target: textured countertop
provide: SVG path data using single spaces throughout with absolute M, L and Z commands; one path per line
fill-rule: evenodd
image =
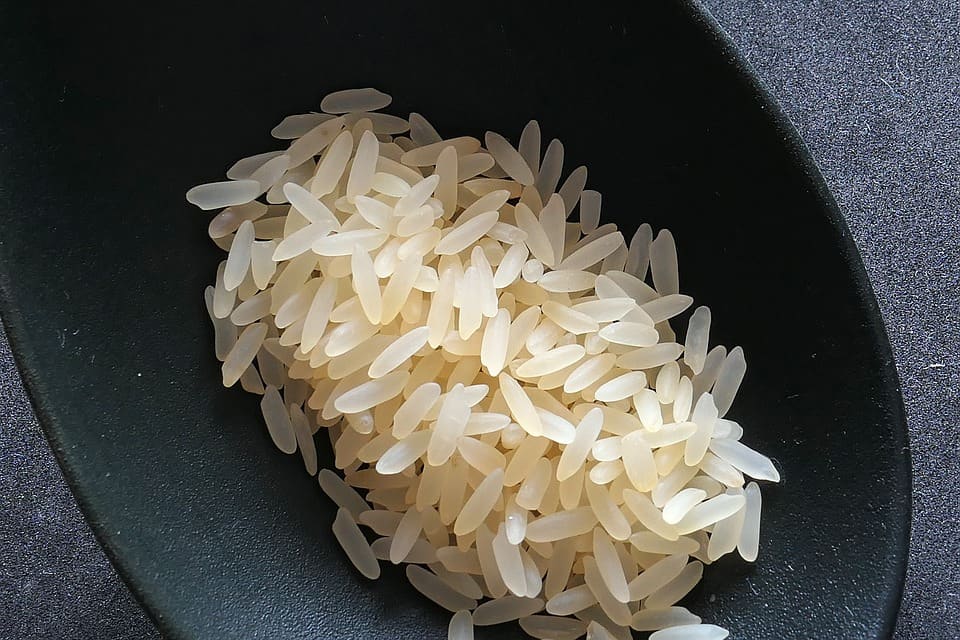
M 960 25 L 960 3 L 955 0 L 872 0 L 852 3 L 822 0 L 704 0 L 782 104 L 819 163 L 858 244 L 879 301 L 899 371 L 909 423 L 914 476 L 914 506 L 910 564 L 896 640 L 960 639 L 960 493 L 956 489 L 960 468 Z M 158 633 L 114 573 L 78 510 L 27 401 L 5 339 L 0 339 L 0 612 L 0 638 L 110 640 L 156 638 Z

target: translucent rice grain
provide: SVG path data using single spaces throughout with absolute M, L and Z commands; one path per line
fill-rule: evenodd
M 660 511 L 647 495 L 631 490 L 625 490 L 623 493 L 624 503 L 637 518 L 644 527 L 668 540 L 676 540 L 679 536 L 674 527 L 664 522 Z
M 592 190 L 584 190 L 581 195 L 580 204 L 580 223 L 581 229 L 584 234 L 588 234 L 596 230 L 600 219 L 602 197 L 599 192 Z
M 693 397 L 697 398 L 703 393 L 709 391 L 714 384 L 727 356 L 727 349 L 721 345 L 718 345 L 709 351 L 705 360 L 701 373 L 692 377 L 693 389 Z
M 459 514 L 463 504 L 469 470 L 468 466 L 462 461 L 458 459 L 454 459 L 447 471 L 441 494 L 438 511 L 442 522 L 446 525 L 452 524 Z
M 398 564 L 406 558 L 416 542 L 422 530 L 422 516 L 420 512 L 415 509 L 409 509 L 402 517 L 394 534 L 393 534 L 389 552 L 389 559 L 394 564 Z
M 703 368 L 707 353 L 711 314 L 708 307 L 702 306 L 697 308 L 689 320 L 684 353 L 684 361 L 694 374 L 699 374 Z
M 398 367 L 405 361 L 414 355 L 426 344 L 429 332 L 428 327 L 419 327 L 400 337 L 378 355 L 371 364 L 368 370 L 368 375 L 374 379 L 380 378 Z
M 543 610 L 544 603 L 541 599 L 521 597 L 507 595 L 484 603 L 477 607 L 474 613 L 474 624 L 478 626 L 485 626 L 499 624 L 533 615 Z
M 511 198 L 518 198 L 522 192 L 522 186 L 512 180 L 506 179 L 496 179 L 484 177 L 470 180 L 463 183 L 462 188 L 475 197 L 479 197 L 500 190 L 508 190 Z M 461 195 L 458 188 L 458 196 Z
M 645 604 L 648 608 L 655 609 L 673 605 L 693 589 L 700 580 L 703 572 L 703 564 L 698 561 L 694 561 L 685 566 L 679 575 L 666 585 L 649 596 Z
M 581 391 L 593 384 L 611 370 L 615 365 L 617 357 L 613 354 L 609 353 L 604 353 L 595 356 L 584 362 L 572 371 L 564 384 L 563 388 L 566 393 L 575 393 Z
M 503 525 L 501 525 L 497 533 L 493 538 L 491 543 L 497 570 L 508 590 L 515 595 L 522 597 L 526 594 L 526 579 L 520 550 L 518 546 L 510 544 L 506 538 Z
M 542 309 L 543 313 L 561 328 L 575 335 L 580 335 L 597 331 L 599 328 L 598 322 L 588 315 L 565 305 L 550 300 L 542 304 Z
M 289 157 L 284 154 L 268 161 L 251 174 L 250 179 L 257 181 L 260 185 L 260 194 L 266 192 L 279 183 L 289 167 L 294 166 L 289 164 Z
M 600 330 L 599 335 L 609 342 L 636 347 L 649 347 L 657 344 L 659 337 L 657 332 L 654 328 L 642 323 L 621 321 L 610 324 Z
M 285 453 L 290 454 L 295 453 L 297 446 L 296 435 L 282 397 L 276 387 L 268 386 L 261 401 L 261 410 L 269 433 L 276 447 Z
M 357 523 L 368 527 L 380 536 L 391 536 L 396 529 L 403 514 L 382 510 L 369 510 L 360 514 L 357 518 Z
M 619 356 L 617 360 L 617 365 L 624 369 L 641 370 L 658 367 L 677 359 L 682 352 L 683 346 L 676 343 L 669 342 L 647 347 L 642 347 Z
M 693 614 L 683 607 L 673 606 L 659 609 L 643 609 L 634 614 L 630 627 L 639 631 L 651 631 L 686 625 L 699 625 L 701 621 L 700 617 Z M 675 636 L 674 640 L 685 640 L 689 637 L 683 634 Z
M 353 134 L 348 131 L 343 131 L 332 142 L 318 165 L 310 184 L 310 193 L 319 198 L 333 192 L 342 177 L 353 152 Z M 290 197 L 284 186 L 284 195 Z
M 597 597 L 587 585 L 579 585 L 556 594 L 549 599 L 546 604 L 546 611 L 554 615 L 564 616 L 573 614 L 583 610 L 597 603 Z
M 593 554 L 601 577 L 608 590 L 620 603 L 630 603 L 630 596 L 627 584 L 619 558 L 615 549 L 606 532 L 598 527 L 593 530 Z
M 502 136 L 494 132 L 486 132 L 485 137 L 486 147 L 503 170 L 513 179 L 523 185 L 534 184 L 534 174 L 522 155 Z
M 752 482 L 745 487 L 744 494 L 745 499 L 744 516 L 741 534 L 737 543 L 737 548 L 743 559 L 749 562 L 754 562 L 758 555 L 760 530 L 761 500 L 760 489 L 756 483 Z
M 531 637 L 546 640 L 575 640 L 583 636 L 586 631 L 586 625 L 581 621 L 570 618 L 541 615 L 534 615 L 520 618 L 519 623 L 522 629 Z
M 707 557 L 712 562 L 736 549 L 741 538 L 746 515 L 747 508 L 745 507 L 731 516 L 716 523 L 713 528 L 707 549 Z
M 538 282 L 539 286 L 548 292 L 557 293 L 569 293 L 583 291 L 593 288 L 597 275 L 586 271 L 565 271 L 559 270 L 546 273 Z
M 627 540 L 631 534 L 630 526 L 623 514 L 614 502 L 606 488 L 587 480 L 585 484 L 585 491 L 590 505 L 604 529 L 616 540 L 620 541 Z
M 667 501 L 663 508 L 663 520 L 669 524 L 675 525 L 681 521 L 691 509 L 704 500 L 707 496 L 706 492 L 700 489 L 692 488 L 688 488 L 682 490 Z
M 639 600 L 644 599 L 661 589 L 679 576 L 688 564 L 688 554 L 679 553 L 667 557 L 654 563 L 630 582 L 629 587 L 630 596 L 632 600 Z
M 416 590 L 438 605 L 452 612 L 463 610 L 473 610 L 476 606 L 476 600 L 463 595 L 454 590 L 436 575 L 419 566 L 411 564 L 406 567 L 406 576 Z
M 533 598 L 541 594 L 543 581 L 540 574 L 540 570 L 530 553 L 521 549 L 521 558 L 523 563 L 526 585 L 526 598 Z
M 618 640 L 618 636 L 614 635 L 608 628 L 595 621 L 591 621 L 587 626 L 586 635 L 586 640 Z
M 513 417 L 522 428 L 532 436 L 539 436 L 543 433 L 539 417 L 529 397 L 517 381 L 505 373 L 501 373 L 498 378 L 503 397 Z
M 312 247 L 313 252 L 321 256 L 347 256 L 351 255 L 355 247 L 368 252 L 378 248 L 387 240 L 387 233 L 377 229 L 363 229 L 342 232 L 324 237 L 316 241 Z
M 321 111 L 332 114 L 341 114 L 355 112 L 375 111 L 387 107 L 393 99 L 388 95 L 373 88 L 360 88 L 343 90 L 331 93 L 325 96 L 320 103 Z
M 491 211 L 479 215 L 449 230 L 435 247 L 434 252 L 438 255 L 446 255 L 458 253 L 467 248 L 485 235 L 497 221 L 499 212 Z
M 471 291 L 473 295 L 464 296 L 458 318 L 458 329 L 459 337 L 463 340 L 468 340 L 481 326 L 483 321 L 482 302 L 479 291 L 480 287 L 480 276 L 476 267 L 470 266 L 465 271 L 462 283 L 463 291 Z
M 243 282 L 250 265 L 251 250 L 254 239 L 254 231 L 253 224 L 248 220 L 240 224 L 231 244 L 223 274 L 223 285 L 227 291 L 233 291 Z
M 255 180 L 244 179 L 232 181 L 218 182 L 199 185 L 192 188 L 186 194 L 187 201 L 203 210 L 209 210 L 245 204 L 255 199 L 260 194 L 260 183 Z
M 365 194 L 370 190 L 376 169 L 379 144 L 375 135 L 367 130 L 361 137 L 350 171 L 346 188 L 346 197 L 351 198 Z
M 689 378 L 682 376 L 679 381 L 673 403 L 673 418 L 675 422 L 683 422 L 687 420 L 691 408 L 693 397 L 693 387 Z
M 340 507 L 349 511 L 354 519 L 360 518 L 362 514 L 370 509 L 369 505 L 352 487 L 348 485 L 335 473 L 327 469 L 322 469 L 318 475 L 319 485 L 326 495 Z
M 464 504 L 462 509 L 454 524 L 453 530 L 456 535 L 464 535 L 475 530 L 485 519 L 502 493 L 504 473 L 502 469 L 497 469 L 483 480 L 471 496 Z
M 420 147 L 442 141 L 442 139 L 431 124 L 419 113 L 414 112 L 409 115 L 410 129 L 410 137 L 416 146 Z
M 550 461 L 545 458 L 540 458 L 529 475 L 523 481 L 516 495 L 517 504 L 522 507 L 529 510 L 538 510 L 544 494 L 550 482 L 552 471 Z
M 542 516 L 528 523 L 526 535 L 528 540 L 535 542 L 551 542 L 561 540 L 568 537 L 574 537 L 591 531 L 598 522 L 597 516 L 590 507 L 580 507 L 573 509 Z
M 268 325 L 261 323 L 256 323 L 250 325 L 243 330 L 236 342 L 225 358 L 222 367 L 223 384 L 227 387 L 233 386 L 252 362 L 260 348 L 267 333 Z
M 587 167 L 581 166 L 571 172 L 558 192 L 564 203 L 565 207 L 565 217 L 569 217 L 579 200 L 587 179 Z
M 435 165 L 440 154 L 444 149 L 450 146 L 455 147 L 458 155 L 472 154 L 478 151 L 481 143 L 475 138 L 465 136 L 445 140 L 418 147 L 404 153 L 399 160 L 402 164 L 415 167 Z
M 534 378 L 544 376 L 562 369 L 574 364 L 583 358 L 585 351 L 581 345 L 574 344 L 555 348 L 540 354 L 528 360 L 517 369 L 517 375 L 526 378 Z
M 660 370 L 656 378 L 655 384 L 657 399 L 661 404 L 666 405 L 673 403 L 677 395 L 680 379 L 680 372 L 679 365 L 675 362 L 667 362 Z
M 465 403 L 463 385 L 456 385 L 443 399 L 427 451 L 427 461 L 432 466 L 438 466 L 446 462 L 455 451 L 458 439 L 462 436 L 465 426 L 470 414 L 470 407 Z
M 530 120 L 522 131 L 518 146 L 519 153 L 526 165 L 531 171 L 534 177 L 539 173 L 540 162 L 541 134 L 539 125 L 536 120 Z
M 471 612 L 468 610 L 460 610 L 453 615 L 449 623 L 447 636 L 447 640 L 474 640 L 474 630 Z
M 380 575 L 380 566 L 370 547 L 347 509 L 339 508 L 333 524 L 333 532 L 348 558 L 362 575 L 370 579 L 377 579 Z
M 476 540 L 477 556 L 488 591 L 493 597 L 501 597 L 506 594 L 508 590 L 501 577 L 492 545 L 494 536 L 486 526 L 482 525 L 477 529 Z
M 401 440 L 411 434 L 424 418 L 432 405 L 440 397 L 441 389 L 439 385 L 433 382 L 428 382 L 416 388 L 397 411 L 394 417 L 393 436 Z
M 708 446 L 717 456 L 745 474 L 759 480 L 767 480 L 779 483 L 780 477 L 779 473 L 772 463 L 769 458 L 732 439 L 713 439 Z
M 655 287 L 661 295 L 678 294 L 679 286 L 676 247 L 672 234 L 667 230 L 662 230 L 650 246 L 650 269 Z
M 631 482 L 638 491 L 645 492 L 652 490 L 658 481 L 658 476 L 651 448 L 643 432 L 638 431 L 625 435 L 621 441 L 622 458 L 626 473 Z
M 605 583 L 595 560 L 589 556 L 583 556 L 584 576 L 586 584 L 594 593 L 602 610 L 617 624 L 623 626 L 629 625 L 632 617 L 631 611 L 627 605 L 617 600 L 610 592 Z
M 464 181 L 468 180 L 484 173 L 491 169 L 494 165 L 495 161 L 492 156 L 486 153 L 470 153 L 458 156 L 457 171 L 459 180 Z
M 551 244 L 554 262 L 544 262 L 548 267 L 557 268 L 557 263 L 563 258 L 565 251 L 567 226 L 565 222 L 567 215 L 562 198 L 555 194 L 549 198 L 539 214 L 539 222 Z
M 401 370 L 390 373 L 376 380 L 371 380 L 351 389 L 339 397 L 335 403 L 336 410 L 345 413 L 357 413 L 374 407 L 400 394 L 409 376 L 409 372 Z
M 297 442 L 297 448 L 300 450 L 306 471 L 311 476 L 317 474 L 317 453 L 309 421 L 301 408 L 297 405 L 291 405 L 290 410 L 290 416 Z
M 515 545 L 522 543 L 525 537 L 529 511 L 516 504 L 515 498 L 511 498 L 507 503 L 504 510 L 504 533 L 509 543 Z
M 474 438 L 461 438 L 457 445 L 457 449 L 469 465 L 484 474 L 490 474 L 498 469 L 502 469 L 507 466 L 506 458 L 495 447 Z
M 630 241 L 628 255 L 624 271 L 632 275 L 641 280 L 645 279 L 648 268 L 650 256 L 650 246 L 653 239 L 652 230 L 649 224 L 644 223 L 639 226 Z
M 510 332 L 510 314 L 504 309 L 500 309 L 495 317 L 489 320 L 484 331 L 480 355 L 481 362 L 491 376 L 499 376 L 506 363 L 507 354 Z
M 623 374 L 612 379 L 606 382 L 596 389 L 594 396 L 597 401 L 602 402 L 613 402 L 631 397 L 645 388 L 646 384 L 646 375 L 642 372 L 636 371 Z
M 598 408 L 593 408 L 585 415 L 577 426 L 574 440 L 564 448 L 557 466 L 557 480 L 562 481 L 570 477 L 578 468 L 582 467 L 603 425 L 603 412 Z
M 683 624 L 664 629 L 656 632 L 650 636 L 650 640 L 723 640 L 729 636 L 729 632 L 726 630 L 711 624 Z
M 744 477 L 740 472 L 728 463 L 722 460 L 710 452 L 707 452 L 700 464 L 701 470 L 719 482 L 731 488 L 737 488 L 742 486 L 744 482 Z
M 621 298 L 611 298 L 592 300 L 572 305 L 573 310 L 586 314 L 598 322 L 612 322 L 620 320 L 632 310 L 636 309 L 636 304 L 630 297 L 623 297 Z
M 524 203 L 518 203 L 515 209 L 516 225 L 527 235 L 526 244 L 531 254 L 544 264 L 549 265 L 555 264 L 556 260 L 553 246 L 547 233 L 540 221 Z
M 343 127 L 343 118 L 334 118 L 321 123 L 293 142 L 286 152 L 289 159 L 289 166 L 294 167 L 301 165 L 305 161 L 322 152 L 339 133 Z
M 687 440 L 684 457 L 685 463 L 689 466 L 695 466 L 700 463 L 710 443 L 713 433 L 714 424 L 717 417 L 717 410 L 711 394 L 705 393 L 698 400 L 690 420 L 697 424 L 696 432 Z
M 655 392 L 649 389 L 642 389 L 633 395 L 633 403 L 638 417 L 643 425 L 652 435 L 659 432 L 663 424 L 663 418 L 660 404 Z
M 731 406 L 742 381 L 746 370 L 746 364 L 742 348 L 737 346 L 727 356 L 720 369 L 713 387 L 713 393 L 716 403 L 719 416 L 723 417 Z
M 657 431 L 644 434 L 644 438 L 652 448 L 660 448 L 684 442 L 697 430 L 697 424 L 690 422 L 684 422 L 682 423 L 672 423 L 665 425 Z
M 560 444 L 566 445 L 573 441 L 576 433 L 574 425 L 563 417 L 537 407 L 537 412 L 540 418 L 544 437 Z
M 690 537 L 681 537 L 676 540 L 666 540 L 656 533 L 649 531 L 642 531 L 632 534 L 629 541 L 638 551 L 661 555 L 668 555 L 681 554 L 688 555 L 696 552 L 700 546 L 699 542 Z
M 553 139 L 548 145 L 543 157 L 539 172 L 534 183 L 543 200 L 547 200 L 555 191 L 561 174 L 563 165 L 564 149 L 562 144 L 558 139 Z
M 218 318 L 214 312 L 214 301 L 215 291 L 214 287 L 208 286 L 205 290 L 204 295 L 204 299 L 208 314 L 214 327 L 214 332 L 215 354 L 218 360 L 224 361 L 237 341 L 238 333 L 237 324 L 229 318 L 230 314 L 228 311 L 228 317 L 222 318 Z
M 293 233 L 285 238 L 275 247 L 272 258 L 276 262 L 285 261 L 310 251 L 315 241 L 328 235 L 333 228 L 328 222 L 310 225 Z
M 744 507 L 745 501 L 744 496 L 722 494 L 699 504 L 692 509 L 680 522 L 675 525 L 679 534 L 684 535 L 704 528 L 732 515 Z
M 245 391 L 256 394 L 261 395 L 264 393 L 265 389 L 260 376 L 257 370 L 254 366 L 249 366 L 241 376 L 240 379 L 241 388 Z
M 262 242 L 254 241 L 251 247 L 251 275 L 257 287 L 262 290 L 267 288 L 271 279 L 276 271 L 276 264 L 273 260 L 272 257 L 277 245 L 274 241 L 266 242 Z

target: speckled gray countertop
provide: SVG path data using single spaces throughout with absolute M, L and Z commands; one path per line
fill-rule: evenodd
M 857 241 L 878 298 L 896 358 L 909 420 L 914 477 L 914 514 L 910 564 L 896 640 L 960 639 L 960 452 L 960 3 L 956 0 L 904 0 L 847 2 L 820 0 L 704 0 L 778 98 L 817 159 Z M 156 639 L 158 633 L 114 573 L 79 512 L 26 399 L 6 341 L 0 340 L 0 616 L 0 639 Z

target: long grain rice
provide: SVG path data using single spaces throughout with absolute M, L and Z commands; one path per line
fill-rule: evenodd
M 744 475 L 776 482 L 780 474 L 768 458 L 740 443 L 741 425 L 725 418 L 744 377 L 742 349 L 708 348 L 711 317 L 706 306 L 693 312 L 681 345 L 669 323 L 694 303 L 680 292 L 674 236 L 641 223 L 628 245 L 614 224 L 600 224 L 601 195 L 586 188 L 587 170 L 576 168 L 562 183 L 564 146 L 553 139 L 541 159 L 541 133 L 535 120 L 526 125 L 516 149 L 503 136 L 467 137 L 445 139 L 418 113 L 406 119 L 373 111 L 389 104 L 390 97 L 370 88 L 333 93 L 320 103 L 325 113 L 290 116 L 273 129 L 275 137 L 291 141 L 288 149 L 248 156 L 229 168 L 226 181 L 193 188 L 187 199 L 202 208 L 228 207 L 209 223 L 208 234 L 228 255 L 204 295 L 225 383 L 259 394 L 269 434 L 281 451 L 299 451 L 308 474 L 318 472 L 314 430 L 326 427 L 344 480 L 329 470 L 319 471 L 320 486 L 340 506 L 333 531 L 355 566 L 368 578 L 380 574 L 377 559 L 431 566 L 407 568 L 413 586 L 456 614 L 447 635 L 458 640 L 472 639 L 471 609 L 481 625 L 516 619 L 535 638 L 629 638 L 629 627 L 657 632 L 651 638 L 719 638 L 723 632 L 673 604 L 698 582 L 703 565 L 736 550 L 749 562 L 757 559 L 761 499 L 755 482 L 743 489 Z M 368 545 L 356 522 L 383 537 Z M 579 202 L 579 222 L 566 221 Z

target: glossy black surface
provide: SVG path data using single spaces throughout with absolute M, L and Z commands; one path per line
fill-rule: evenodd
M 568 168 L 587 163 L 592 187 L 603 191 L 605 216 L 629 230 L 643 220 L 672 229 L 679 244 L 682 287 L 714 310 L 714 340 L 745 347 L 750 369 L 732 416 L 746 426 L 745 441 L 775 457 L 785 481 L 765 492 L 764 540 L 756 567 L 727 559 L 710 568 L 688 606 L 742 638 L 887 637 L 896 614 L 906 553 L 910 484 L 903 414 L 886 337 L 854 246 L 819 175 L 778 110 L 699 9 L 679 1 L 591 8 L 577 13 L 526 4 L 440 11 L 391 3 L 374 15 L 365 5 L 335 7 L 282 1 L 182 8 L 174 5 L 0 6 L 0 211 L 0 268 L 4 319 L 35 407 L 87 516 L 112 559 L 169 638 L 361 638 L 442 637 L 448 616 L 413 592 L 393 567 L 379 583 L 366 583 L 353 572 L 328 533 L 333 511 L 298 461 L 274 452 L 259 422 L 256 398 L 220 387 L 201 295 L 219 256 L 205 239 L 206 219 L 182 200 L 186 187 L 216 178 L 235 158 L 274 147 L 268 129 L 287 113 L 314 109 L 325 91 L 372 84 L 395 95 L 394 113 L 423 112 L 450 135 L 493 128 L 514 136 L 530 116 L 565 143 Z M 479 631 L 478 638 L 521 637 L 514 625 Z

